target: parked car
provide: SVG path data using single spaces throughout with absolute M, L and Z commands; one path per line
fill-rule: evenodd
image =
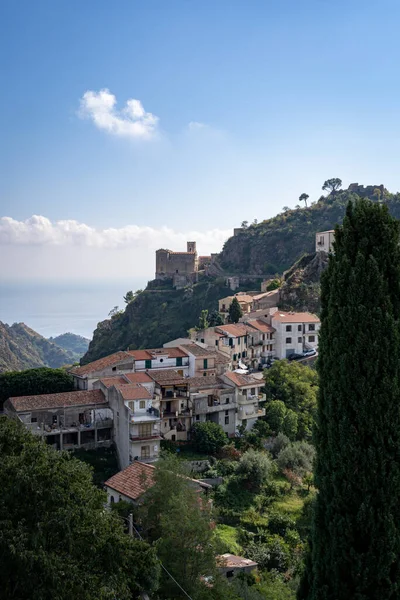
M 303 356 L 305 355 L 294 353 L 292 353 L 287 357 L 289 361 L 298 360 L 305 357 Z
M 304 352 L 303 355 L 305 357 L 313 356 L 317 354 L 317 351 L 314 349 L 309 349 Z

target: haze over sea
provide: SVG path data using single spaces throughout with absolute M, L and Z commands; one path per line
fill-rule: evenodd
M 129 290 L 135 290 L 145 287 L 147 282 L 144 278 L 121 281 L 102 282 L 98 281 L 88 283 L 80 282 L 27 282 L 21 283 L 0 281 L 0 322 L 11 324 L 17 322 L 22 322 L 45 337 L 55 336 L 67 332 L 71 332 L 91 339 L 98 322 L 106 319 L 111 309 L 117 305 L 121 308 L 126 307 L 122 297 Z

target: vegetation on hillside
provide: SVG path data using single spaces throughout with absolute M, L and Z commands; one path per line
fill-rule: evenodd
M 74 391 L 73 378 L 64 369 L 38 368 L 39 369 L 30 369 L 19 372 L 7 372 L 0 375 L 0 409 L 1 411 L 4 403 L 9 397 L 29 395 L 47 394 Z
M 68 332 L 55 337 L 50 337 L 49 341 L 66 351 L 70 357 L 70 362 L 77 362 L 84 355 L 88 348 L 90 340 L 79 335 L 74 334 Z
M 322 278 L 322 323 L 320 333 L 318 367 L 320 386 L 315 440 L 317 452 L 315 479 L 318 489 L 311 542 L 311 554 L 298 596 L 301 600 L 395 599 L 399 597 L 400 561 L 399 555 L 400 539 L 400 370 L 400 246 L 399 223 L 389 215 L 387 208 L 363 199 L 348 206 L 342 228 L 336 230 L 335 252 Z

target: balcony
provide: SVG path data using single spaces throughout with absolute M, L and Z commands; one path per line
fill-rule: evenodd
M 155 422 L 159 421 L 160 417 L 159 413 L 154 415 L 143 412 L 144 413 L 135 413 L 131 415 L 130 419 L 130 423 L 133 424 L 138 423 Z
M 161 439 L 160 434 L 160 432 L 155 432 L 151 434 L 144 434 L 132 435 L 132 433 L 129 437 L 131 442 L 138 442 L 148 440 L 157 440 Z
M 62 433 L 74 433 L 79 431 L 83 432 L 84 431 L 99 429 L 109 428 L 113 426 L 113 419 L 105 419 L 85 424 L 78 424 L 72 423 L 66 426 L 61 425 L 53 426 L 36 423 L 24 423 L 25 427 L 34 434 L 41 435 L 56 435 Z
M 258 403 L 259 399 L 258 393 L 257 395 L 253 395 L 245 396 L 241 394 L 239 394 L 238 397 L 238 403 L 241 405 L 251 404 Z
M 237 416 L 239 420 L 244 420 L 250 418 L 257 418 L 265 416 L 267 410 L 263 409 L 258 408 L 260 407 L 255 407 L 252 409 L 246 409 L 248 410 L 239 409 Z

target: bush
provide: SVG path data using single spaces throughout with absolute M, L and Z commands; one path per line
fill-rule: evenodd
M 296 442 L 289 445 L 280 452 L 277 459 L 277 464 L 282 472 L 286 470 L 292 471 L 297 476 L 302 477 L 307 472 L 312 471 L 313 462 L 315 454 L 314 448 L 306 442 Z
M 234 460 L 238 461 L 239 460 L 241 456 L 241 452 L 235 448 L 232 444 L 228 444 L 226 445 L 225 445 L 221 448 L 219 453 L 219 457 L 223 459 L 228 459 L 232 461 Z
M 250 487 L 254 489 L 259 489 L 264 482 L 268 479 L 272 469 L 272 462 L 266 453 L 253 450 L 249 450 L 244 453 L 239 462 L 237 470 L 237 474 L 241 475 Z
M 193 441 L 193 445 L 197 451 L 206 454 L 217 454 L 222 447 L 226 444 L 226 436 L 221 426 L 210 421 L 198 422 L 194 424 L 192 429 Z
M 288 437 L 284 434 L 283 433 L 279 433 L 274 439 L 271 449 L 271 453 L 275 459 L 283 449 L 287 447 L 290 443 L 290 441 Z
M 268 521 L 268 528 L 271 534 L 277 534 L 284 537 L 288 529 L 293 529 L 295 526 L 295 522 L 287 515 L 279 513 L 270 513 Z

